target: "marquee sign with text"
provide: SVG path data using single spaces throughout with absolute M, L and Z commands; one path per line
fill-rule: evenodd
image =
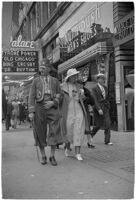
M 79 32 L 77 36 L 72 39 L 71 41 L 66 43 L 65 41 L 60 40 L 61 57 L 63 60 L 63 61 L 73 57 L 84 50 L 92 46 L 96 43 L 104 40 L 105 41 L 109 38 L 111 39 L 113 35 L 110 31 L 109 27 L 104 30 L 100 24 L 93 23 L 92 27 L 91 28 L 92 32 L 91 33 Z M 62 50 L 64 49 L 65 51 Z
M 10 51 L 4 51 L 2 55 L 2 72 L 8 73 L 11 72 L 32 72 L 34 73 L 38 71 L 38 51 L 30 51 L 18 50 L 14 51 L 12 50 Z
M 130 39 L 131 41 L 134 37 L 134 12 L 132 12 L 130 13 L 126 16 L 118 21 L 115 25 L 114 32 L 115 33 L 114 38 L 114 45 L 117 46 L 118 46 L 129 41 Z

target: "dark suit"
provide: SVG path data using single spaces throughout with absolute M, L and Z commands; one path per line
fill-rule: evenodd
M 95 102 L 94 103 L 94 99 L 91 93 L 87 88 L 83 87 L 84 91 L 84 94 L 86 98 L 85 98 L 83 102 L 86 110 L 88 122 L 89 124 L 89 131 L 85 131 L 86 136 L 87 134 L 91 134 L 90 126 L 91 124 L 91 120 L 89 110 L 89 105 L 93 106 Z
M 5 120 L 7 111 L 7 103 L 6 96 L 3 88 L 2 90 L 2 120 Z
M 7 106 L 6 119 L 5 123 L 6 129 L 6 130 L 10 130 L 9 129 L 11 125 L 10 121 L 11 119 L 13 107 L 11 102 L 9 101 L 7 102 Z
M 96 87 L 92 88 L 94 89 L 92 90 L 95 101 L 95 105 L 93 109 L 94 113 L 94 117 L 95 125 L 93 128 L 91 136 L 93 137 L 101 127 L 102 128 L 106 131 L 104 131 L 105 135 L 105 141 L 104 139 L 105 144 L 109 143 L 110 141 L 110 124 L 111 124 L 110 120 L 110 116 L 109 112 L 110 106 L 108 98 L 108 94 L 107 87 L 103 86 L 105 91 L 105 97 L 104 97 L 102 92 L 98 84 L 97 83 Z M 103 115 L 100 115 L 98 111 L 101 109 L 103 111 Z

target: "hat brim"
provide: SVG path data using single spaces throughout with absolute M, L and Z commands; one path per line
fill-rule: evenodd
M 48 64 L 44 65 L 39 65 L 39 70 L 41 68 L 46 69 L 44 68 L 49 68 L 51 70 L 53 68 L 51 64 Z
M 67 79 L 69 78 L 78 74 L 79 74 L 79 71 L 77 71 L 77 72 L 69 76 L 65 77 L 65 81 L 69 80 Z
M 106 79 L 105 75 L 100 75 L 96 77 L 97 79 L 102 78 Z

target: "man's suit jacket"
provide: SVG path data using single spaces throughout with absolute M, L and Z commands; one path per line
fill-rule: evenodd
M 95 104 L 93 108 L 94 112 L 94 119 L 96 126 L 107 128 L 111 127 L 110 126 L 110 116 L 109 112 L 110 106 L 109 100 L 107 87 L 105 86 L 103 86 L 105 91 L 105 98 L 104 98 L 101 90 L 98 84 L 93 88 L 93 90 L 92 91 L 95 102 Z M 101 109 L 103 111 L 103 115 L 99 115 L 98 111 Z
M 29 103 L 28 101 L 29 109 L 29 113 L 34 112 L 35 112 L 35 103 L 38 102 L 38 103 L 43 101 L 45 92 L 45 89 L 44 80 L 42 76 L 39 76 L 37 77 L 33 80 L 29 95 Z M 54 106 L 57 107 L 59 103 L 60 93 L 60 88 L 59 81 L 55 78 L 50 76 L 50 80 L 51 94 L 51 100 L 54 101 Z

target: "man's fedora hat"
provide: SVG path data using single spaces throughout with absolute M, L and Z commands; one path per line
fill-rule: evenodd
M 101 73 L 97 74 L 96 77 L 97 79 L 102 77 L 103 78 L 105 79 L 106 78 L 105 74 Z
M 43 68 L 47 67 L 51 68 L 52 66 L 50 63 L 49 59 L 44 58 L 46 59 L 41 60 L 39 64 L 39 67 Z
M 75 68 L 72 68 L 67 71 L 67 76 L 65 77 L 65 81 L 67 81 L 69 77 L 79 74 L 79 70 L 78 72 Z

